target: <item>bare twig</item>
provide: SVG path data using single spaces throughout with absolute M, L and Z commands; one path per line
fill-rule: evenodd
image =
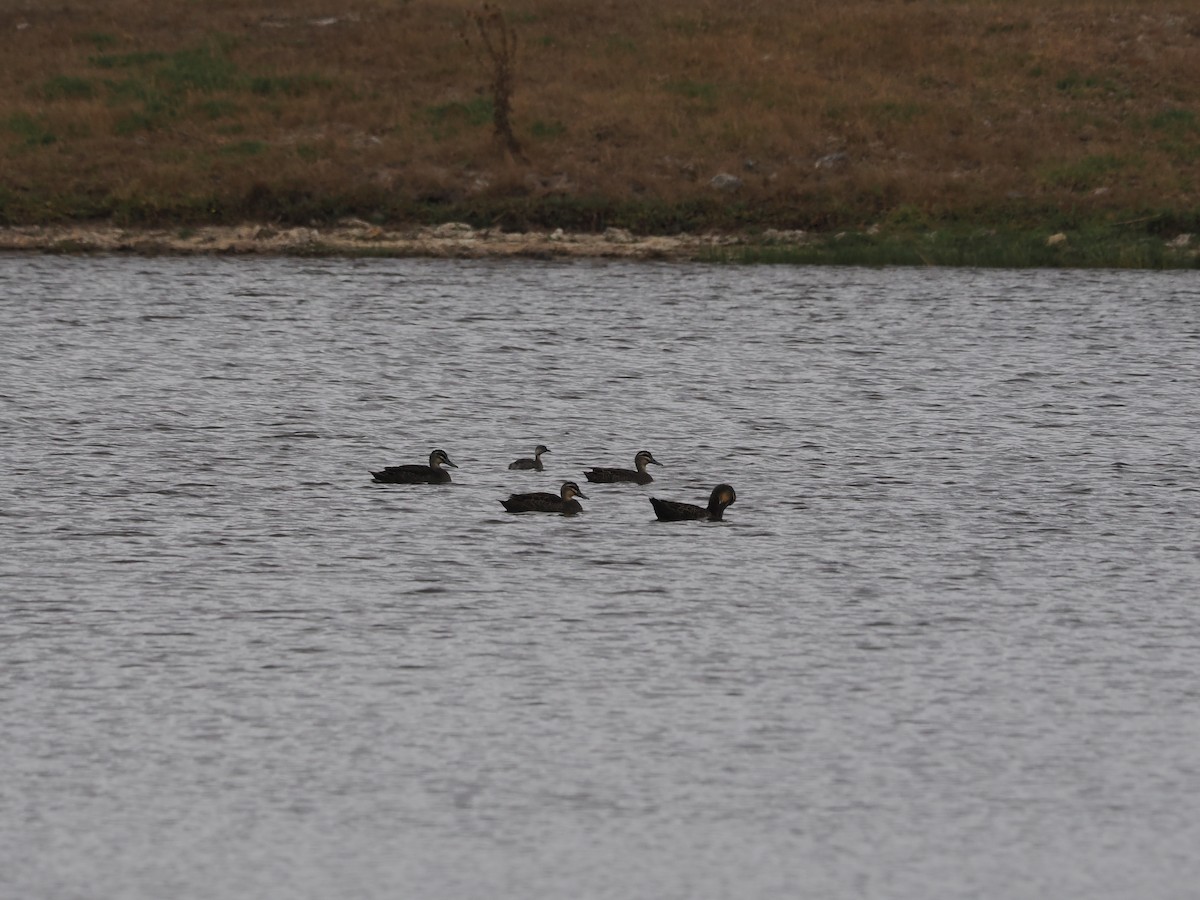
M 521 156 L 523 150 L 513 131 L 511 117 L 517 50 L 517 36 L 510 28 L 502 11 L 494 4 L 484 3 L 480 10 L 468 12 L 461 32 L 464 41 L 490 73 L 493 104 L 493 123 L 495 136 L 501 141 L 506 151 L 515 156 Z M 478 35 L 479 46 L 472 42 L 472 35 Z

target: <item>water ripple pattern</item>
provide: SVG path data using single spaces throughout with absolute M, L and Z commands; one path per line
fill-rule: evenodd
M 667 264 L 0 256 L 0 704 L 6 735 L 0 747 L 0 895 L 7 897 L 238 898 L 856 898 L 1191 898 L 1200 879 L 1200 407 L 1200 290 L 1192 273 L 741 268 Z M 497 502 L 512 491 L 555 490 L 567 478 L 586 485 L 582 516 L 508 515 Z M 739 494 L 723 522 L 656 523 L 648 496 L 699 503 L 726 480 Z M 459 465 L 449 486 L 373 485 L 369 470 L 422 461 L 438 446 Z M 628 466 L 643 447 L 661 461 L 652 485 L 584 483 L 588 466 Z M 551 447 L 544 473 L 506 470 L 540 442 Z

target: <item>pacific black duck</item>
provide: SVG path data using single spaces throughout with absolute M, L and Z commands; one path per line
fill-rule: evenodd
M 576 514 L 582 511 L 582 506 L 574 497 L 587 498 L 574 481 L 567 481 L 561 486 L 559 495 L 546 492 L 538 492 L 513 494 L 506 500 L 498 501 L 510 512 L 549 512 L 567 515 Z
M 719 484 L 713 489 L 707 507 L 685 503 L 649 498 L 658 519 L 662 521 L 673 521 L 706 519 L 712 521 L 719 521 L 723 519 L 724 510 L 736 501 L 736 493 L 730 484 Z
M 508 469 L 513 470 L 533 470 L 542 471 L 544 467 L 540 457 L 545 453 L 551 452 L 546 446 L 539 444 L 535 449 L 533 458 L 520 458 L 509 464 Z
M 376 472 L 372 472 L 373 481 L 380 483 L 423 484 L 442 484 L 451 482 L 450 474 L 442 468 L 443 465 L 452 468 L 458 468 L 450 459 L 444 450 L 436 449 L 430 454 L 428 465 L 410 465 L 390 466 Z
M 594 467 L 584 473 L 589 482 L 600 483 L 632 482 L 644 485 L 653 482 L 653 477 L 645 471 L 648 464 L 661 465 L 648 450 L 641 450 L 635 456 L 634 461 L 635 469 Z

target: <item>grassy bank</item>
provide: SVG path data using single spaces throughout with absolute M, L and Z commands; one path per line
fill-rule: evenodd
M 382 225 L 458 221 L 517 230 L 627 228 L 637 233 L 798 230 L 823 237 L 797 246 L 769 238 L 728 258 L 1020 265 L 1174 265 L 1194 263 L 1179 236 L 1200 231 L 1200 14 L 1191 3 L 1001 0 L 815 3 L 772 0 L 740 5 L 690 0 L 655 3 L 508 0 L 501 11 L 516 53 L 504 56 L 495 19 L 481 18 L 479 3 L 423 0 L 297 0 L 283 6 L 233 0 L 111 0 L 105 4 L 9 3 L 0 14 L 0 225 L 103 220 L 130 227 L 265 221 L 318 226 L 352 216 Z M 510 134 L 497 138 L 496 111 L 511 99 Z M 511 91 L 496 92 L 502 62 L 512 75 Z

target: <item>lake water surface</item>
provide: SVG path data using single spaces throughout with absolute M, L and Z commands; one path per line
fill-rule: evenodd
M 887 898 L 1193 899 L 1200 881 L 1200 286 L 1193 273 L 705 267 L 667 264 L 0 256 L 0 896 L 18 898 L 433 898 Z M 570 477 L 589 494 L 582 516 L 507 515 L 497 501 L 513 491 L 553 489 Z M 702 503 L 721 480 L 739 492 L 723 523 L 657 523 L 648 496 Z M 448 487 L 376 485 L 368 470 L 424 459 L 437 446 L 459 465 Z M 628 464 L 642 447 L 661 460 L 653 486 L 585 484 L 585 467 Z M 539 442 L 551 447 L 544 473 L 505 469 Z

